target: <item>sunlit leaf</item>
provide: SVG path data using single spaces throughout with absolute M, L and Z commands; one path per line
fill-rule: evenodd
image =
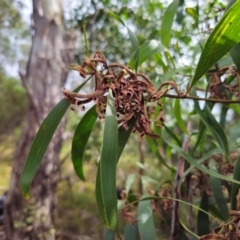
M 231 49 L 230 52 L 229 52 L 232 59 L 237 68 L 238 72 L 240 72 L 240 58 L 239 54 L 240 48 L 240 43 L 239 43 Z M 226 10 L 226 11 L 237 1 L 235 0 L 230 0 L 228 3 Z
M 196 28 L 198 25 L 198 15 L 197 11 L 193 8 L 186 8 L 185 10 L 187 14 L 189 14 L 195 21 Z
M 51 110 L 51 111 L 44 120 L 41 125 L 39 129 L 33 142 L 26 161 L 24 166 L 20 180 L 20 187 L 21 191 L 26 198 L 30 197 L 29 196 L 29 192 L 30 186 L 33 180 L 43 158 L 46 151 L 55 131 L 64 115 L 68 108 L 70 103 L 63 99 Z M 87 80 L 74 90 L 74 92 L 77 92 L 86 84 Z
M 102 220 L 105 222 L 106 216 L 105 218 L 104 204 L 102 192 L 102 184 L 100 176 L 101 168 L 101 164 L 99 164 L 98 167 L 97 174 L 96 178 L 95 191 L 96 200 L 99 212 Z
M 80 179 L 85 180 L 83 169 L 83 160 L 85 148 L 92 130 L 97 118 L 96 108 L 94 105 L 82 118 L 78 125 L 76 129 L 73 137 L 71 155 L 72 153 L 72 162 L 76 173 L 79 177 Z
M 171 62 L 173 68 L 176 69 L 175 62 L 175 60 L 172 55 L 169 51 L 165 50 L 164 53 L 166 59 L 168 63 L 169 66 Z
M 236 1 L 228 10 L 223 16 L 211 33 L 205 45 L 200 58 L 196 69 L 195 74 L 191 83 L 188 92 L 192 88 L 203 75 L 219 60 L 235 46 L 240 40 L 240 33 L 239 28 L 240 16 L 239 12 L 240 6 L 240 1 Z
M 174 0 L 168 7 L 163 17 L 161 29 L 161 39 L 163 44 L 167 47 L 169 47 L 170 40 L 171 36 L 171 30 L 175 14 L 176 14 L 178 5 L 179 5 L 179 0 Z

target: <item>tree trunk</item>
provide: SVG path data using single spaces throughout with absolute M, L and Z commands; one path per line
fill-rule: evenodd
M 65 121 L 62 121 L 53 138 L 32 184 L 29 201 L 25 200 L 20 192 L 19 183 L 20 176 L 29 150 L 40 124 L 53 107 L 60 101 L 61 97 L 60 87 L 63 86 L 67 76 L 67 66 L 69 62 L 68 52 L 63 40 L 64 27 L 63 22 L 63 5 L 62 0 L 33 0 L 32 29 L 32 45 L 25 73 L 19 73 L 22 81 L 28 95 L 29 103 L 26 125 L 22 132 L 22 137 L 16 149 L 13 165 L 9 189 L 6 202 L 6 208 L 4 220 L 6 239 L 10 240 L 37 239 L 55 239 L 54 228 L 54 211 L 56 203 L 56 187 L 59 169 L 59 154 L 62 144 Z

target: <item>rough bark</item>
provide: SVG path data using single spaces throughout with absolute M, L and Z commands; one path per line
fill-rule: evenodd
M 19 180 L 29 149 L 39 127 L 39 125 L 52 108 L 58 103 L 61 98 L 60 88 L 63 86 L 67 76 L 67 66 L 69 63 L 69 57 L 68 52 L 63 40 L 64 27 L 63 22 L 63 4 L 61 0 L 33 0 L 32 29 L 32 45 L 25 73 L 19 73 L 28 96 L 29 106 L 25 128 L 23 129 L 21 139 L 16 148 L 9 189 L 7 197 L 4 221 L 6 237 L 9 240 L 32 239 L 55 239 L 54 228 L 54 210 L 56 203 L 56 190 L 59 168 L 59 163 L 58 158 L 62 143 L 64 127 L 65 123 L 62 121 L 53 138 L 32 184 L 30 198 L 28 201 L 23 198 L 19 188 Z

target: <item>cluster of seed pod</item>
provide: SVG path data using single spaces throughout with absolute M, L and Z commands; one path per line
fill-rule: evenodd
M 87 57 L 81 65 L 75 66 L 71 66 L 70 68 L 78 71 L 83 78 L 89 75 L 95 77 L 95 91 L 90 94 L 82 94 L 76 93 L 62 89 L 64 96 L 70 103 L 82 106 L 83 109 L 85 104 L 92 101 L 96 103 L 96 108 L 99 118 L 104 118 L 105 116 L 108 92 L 110 88 L 112 91 L 115 104 L 118 123 L 128 130 L 128 122 L 135 116 L 137 119 L 134 130 L 139 132 L 141 137 L 147 135 L 154 138 L 159 136 L 151 132 L 151 122 L 156 122 L 160 128 L 164 120 L 162 107 L 160 101 L 160 99 L 164 92 L 159 90 L 155 90 L 152 82 L 144 74 L 140 73 L 135 74 L 129 67 L 118 63 L 107 64 L 106 60 L 101 52 L 96 52 L 92 59 Z

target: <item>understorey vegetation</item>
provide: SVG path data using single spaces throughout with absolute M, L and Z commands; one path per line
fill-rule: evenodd
M 134 32 L 120 15 L 111 11 L 104 12 L 129 35 L 127 41 L 131 43 L 127 62 L 114 59 L 107 49 L 91 49 L 87 39 L 86 22 L 82 32 L 85 39 L 85 55 L 78 64 L 70 64 L 69 68 L 79 73 L 79 86 L 73 90 L 62 88 L 63 99 L 55 106 L 43 121 L 35 138 L 25 163 L 20 182 L 21 191 L 26 198 L 31 198 L 30 187 L 42 159 L 54 133 L 68 108 L 76 112 L 81 109 L 82 117 L 73 135 L 71 153 L 73 167 L 80 180 L 88 180 L 84 173 L 84 157 L 86 146 L 96 125 L 100 122 L 103 126 L 101 153 L 97 166 L 95 189 L 96 204 L 102 220 L 98 226 L 104 226 L 104 239 L 158 239 L 162 232 L 170 239 L 240 239 L 239 220 L 240 198 L 238 194 L 240 181 L 239 117 L 240 111 L 240 53 L 240 25 L 240 1 L 230 1 L 229 6 L 214 11 L 220 13 L 211 19 L 207 13 L 207 21 L 215 24 L 211 30 L 200 17 L 198 8 L 186 8 L 186 12 L 194 19 L 193 29 L 200 34 L 200 28 L 205 28 L 208 37 L 203 39 L 193 46 L 198 38 L 193 33 L 189 41 L 184 42 L 182 37 L 176 35 L 174 16 L 179 17 L 180 1 L 174 0 L 166 9 L 162 20 L 161 41 L 151 38 L 143 39 L 138 36 L 138 28 Z M 145 142 L 157 161 L 153 175 L 148 169 L 143 158 L 138 165 L 143 171 L 136 170 L 136 174 L 129 174 L 126 179 L 125 188 L 117 188 L 117 169 L 123 150 L 131 137 L 136 137 L 140 147 L 132 148 L 141 155 L 141 147 Z M 133 187 L 137 174 L 140 179 L 140 183 L 137 189 Z M 86 88 L 86 82 L 92 82 L 94 86 Z M 170 45 L 174 42 L 174 49 Z

